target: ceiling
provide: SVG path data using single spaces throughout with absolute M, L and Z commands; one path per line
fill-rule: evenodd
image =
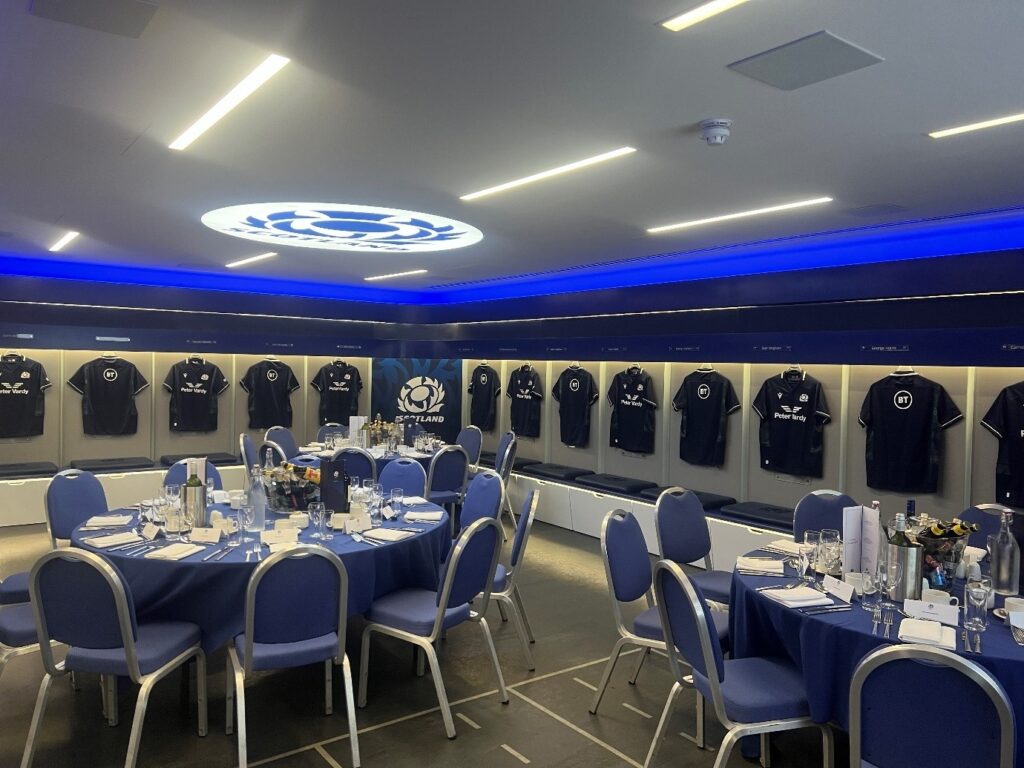
M 165 0 L 138 39 L 34 17 L 24 1 L 0 4 L 0 252 L 12 256 L 226 274 L 225 264 L 272 248 L 213 232 L 199 221 L 211 209 L 252 201 L 332 201 L 424 211 L 466 222 L 483 231 L 483 241 L 462 249 L 419 254 L 372 254 L 275 247 L 279 257 L 243 268 L 246 275 L 360 286 L 367 275 L 418 268 L 429 273 L 387 283 L 386 288 L 430 293 L 512 279 L 525 293 L 536 273 L 563 272 L 665 254 L 656 264 L 697 262 L 723 246 L 781 240 L 774 259 L 786 269 L 785 238 L 1023 206 L 1024 123 L 937 141 L 926 132 L 1022 110 L 1024 5 L 1007 2 L 966 3 L 961 0 L 757 0 L 677 34 L 657 24 L 697 3 L 693 0 L 525 0 L 518 2 L 359 0 Z M 824 29 L 885 59 L 882 63 L 792 91 L 778 90 L 727 69 L 728 64 Z M 272 51 L 293 62 L 183 153 L 166 148 L 174 138 Z M 463 194 L 625 145 L 638 152 L 579 172 L 471 202 L 458 199 Z M 645 228 L 825 195 L 835 198 L 829 205 L 656 235 Z M 734 119 L 733 136 L 724 147 L 709 148 L 698 139 L 697 122 L 710 116 Z M 65 253 L 46 250 L 68 228 L 83 232 Z

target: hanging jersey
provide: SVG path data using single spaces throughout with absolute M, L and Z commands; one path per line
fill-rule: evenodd
M 962 413 L 941 385 L 918 374 L 893 374 L 872 384 L 862 405 L 859 422 L 867 429 L 865 459 L 868 486 L 874 489 L 913 493 L 933 493 L 937 491 L 943 450 L 942 431 L 963 418 Z
M 211 432 L 217 430 L 218 418 L 218 396 L 228 388 L 229 384 L 218 366 L 198 358 L 191 358 L 174 364 L 168 372 L 163 385 L 170 394 L 169 413 L 169 426 L 171 431 L 184 432 Z
M 539 374 L 531 367 L 522 366 L 511 374 L 506 394 L 511 400 L 510 414 L 512 431 L 519 437 L 535 438 L 540 436 L 540 413 L 543 393 Z
M 637 453 L 649 454 L 654 452 L 655 417 L 654 412 L 657 407 L 652 378 L 643 369 L 631 368 L 616 374 L 608 390 L 608 399 L 612 407 L 612 415 L 610 429 L 610 446 Z
M 363 386 L 358 368 L 343 362 L 334 361 L 322 367 L 310 383 L 320 394 L 319 413 L 319 424 L 323 425 L 330 422 L 347 425 L 350 417 L 358 414 L 358 398 Z
M 999 439 L 999 448 L 996 469 L 996 484 L 997 502 L 1009 506 L 1024 507 L 1024 381 L 1005 388 L 1001 391 L 980 423 Z
M 769 378 L 762 385 L 753 403 L 753 408 L 760 418 L 759 434 L 761 467 L 766 470 L 803 477 L 823 477 L 823 428 L 831 419 L 823 388 L 819 381 L 802 371 L 787 371 L 780 375 Z
M 292 411 L 289 394 L 299 388 L 299 384 L 291 368 L 286 364 L 278 360 L 262 360 L 249 368 L 240 383 L 248 395 L 249 429 L 264 429 L 274 426 L 292 427 Z
M 685 377 L 673 399 L 673 408 L 681 414 L 679 455 L 682 460 L 695 465 L 720 467 L 724 464 L 728 415 L 740 409 L 740 404 L 731 382 L 716 371 L 703 371 L 697 370 Z
M 16 354 L 0 357 L 0 438 L 30 437 L 43 434 L 43 427 L 45 404 L 44 392 L 51 384 L 42 365 L 36 361 Z
M 148 386 L 148 382 L 135 365 L 126 360 L 114 357 L 106 358 L 101 357 L 82 365 L 68 381 L 69 385 L 82 395 L 83 432 L 88 435 L 130 435 L 136 433 L 138 416 L 135 397 Z
M 472 374 L 467 392 L 471 395 L 470 414 L 470 423 L 484 431 L 490 431 L 494 429 L 496 418 L 496 401 L 502 391 L 497 371 L 489 365 L 480 365 L 475 368 Z
M 592 406 L 599 398 L 596 382 L 591 374 L 583 368 L 569 367 L 561 373 L 552 390 L 553 397 L 559 404 L 560 436 L 561 442 L 568 446 L 581 448 L 588 446 L 590 431 L 590 414 Z

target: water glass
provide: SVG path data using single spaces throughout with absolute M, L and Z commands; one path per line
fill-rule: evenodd
M 325 504 L 322 502 L 311 502 L 308 506 L 308 513 L 314 532 L 310 538 L 318 540 L 322 539 L 322 535 L 320 529 L 325 510 Z
M 880 594 L 881 601 L 884 606 L 895 606 L 892 596 L 897 590 L 902 581 L 902 564 L 896 561 L 883 561 L 878 564 L 876 579 L 878 590 Z
M 176 484 L 169 484 L 164 486 L 163 490 L 164 498 L 169 506 L 176 507 L 179 505 L 180 499 L 180 485 Z
M 806 530 L 804 533 L 804 544 L 814 546 L 814 551 L 811 556 L 811 560 L 810 565 L 812 569 L 812 580 L 814 577 L 814 571 L 818 570 L 818 565 L 820 552 L 821 538 L 821 532 L 816 530 Z
M 869 611 L 873 611 L 879 604 L 879 598 L 880 598 L 876 572 L 865 570 L 862 574 L 862 592 L 861 607 Z
M 817 548 L 814 544 L 806 543 L 798 544 L 798 559 L 797 570 L 801 581 L 809 581 L 808 572 L 812 565 Z M 809 580 L 814 580 L 812 575 Z
M 988 603 L 992 590 L 992 582 L 987 576 L 982 578 L 969 580 L 965 586 L 965 605 L 966 615 L 964 626 L 969 630 L 979 632 L 984 631 L 987 626 Z
M 831 573 L 841 562 L 841 549 L 840 532 L 836 529 L 821 529 L 822 562 L 822 567 L 825 574 Z
M 334 536 L 330 529 L 332 527 L 332 523 L 334 511 L 326 508 L 320 516 L 320 541 L 326 541 L 333 540 Z
M 255 538 L 258 540 L 261 529 L 255 525 L 255 509 L 253 505 L 248 503 L 244 503 L 239 507 L 238 514 L 240 525 L 240 535 L 242 535 L 242 541 L 252 541 L 252 537 L 244 534 L 256 534 Z
M 391 499 L 390 503 L 392 510 L 396 516 L 400 516 L 403 512 L 404 498 L 404 490 L 401 488 L 393 488 L 391 492 Z

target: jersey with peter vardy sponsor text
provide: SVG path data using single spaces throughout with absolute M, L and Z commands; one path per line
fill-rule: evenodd
M 218 418 L 218 396 L 228 388 L 229 384 L 219 367 L 200 358 L 190 358 L 174 364 L 167 373 L 163 386 L 170 393 L 169 412 L 169 427 L 172 432 L 211 432 L 217 430 Z
M 637 453 L 649 454 L 654 452 L 655 417 L 654 412 L 657 408 L 651 375 L 638 368 L 630 368 L 615 375 L 607 393 L 612 409 L 612 416 L 610 428 L 610 446 Z
M 859 421 L 867 429 L 865 454 L 867 485 L 875 489 L 909 493 L 933 493 L 937 491 L 943 450 L 943 430 L 963 418 L 962 413 L 941 385 L 915 373 L 890 375 L 872 384 L 862 404 Z
M 562 372 L 552 389 L 552 395 L 559 404 L 560 438 L 563 444 L 573 447 L 585 447 L 589 444 L 591 407 L 600 398 L 593 375 L 583 368 L 570 366 Z
M 728 415 L 740 409 L 740 404 L 730 381 L 715 370 L 698 370 L 686 375 L 673 400 L 673 409 L 681 413 L 679 455 L 682 460 L 695 465 L 720 467 L 724 464 Z
M 83 364 L 67 382 L 74 389 L 82 395 L 83 432 L 88 435 L 128 435 L 136 433 L 138 417 L 135 397 L 148 386 L 148 382 L 133 363 L 118 357 L 102 357 Z
M 522 366 L 511 373 L 506 393 L 511 400 L 510 413 L 511 429 L 519 437 L 540 437 L 540 420 L 541 402 L 544 396 L 539 375 L 531 366 Z
M 44 391 L 49 388 L 51 384 L 42 365 L 36 361 L 17 354 L 0 357 L 0 438 L 30 437 L 43 434 L 43 427 L 45 403 Z
M 291 368 L 282 361 L 266 359 L 251 366 L 239 383 L 248 395 L 249 429 L 264 429 L 274 426 L 292 427 L 292 410 L 289 395 L 300 386 Z
M 496 417 L 496 400 L 502 391 L 497 371 L 489 365 L 479 365 L 473 370 L 467 392 L 471 395 L 470 414 L 470 423 L 483 431 L 490 431 L 494 429 Z
M 761 467 L 766 470 L 803 477 L 823 477 L 823 428 L 831 419 L 822 385 L 819 381 L 802 371 L 792 370 L 765 380 L 753 402 L 753 408 L 761 419 L 759 433 Z
M 319 416 L 319 424 L 334 423 L 346 425 L 350 417 L 358 414 L 358 396 L 363 387 L 360 374 L 357 368 L 342 361 L 334 361 L 322 367 L 309 384 L 320 393 Z
M 996 468 L 996 484 L 997 502 L 1009 506 L 1024 507 L 1024 381 L 1003 388 L 980 423 L 999 439 L 999 449 Z

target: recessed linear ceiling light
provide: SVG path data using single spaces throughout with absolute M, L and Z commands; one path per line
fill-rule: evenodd
M 266 253 L 234 261 L 226 264 L 226 268 L 235 268 L 271 258 L 277 256 L 277 253 L 273 252 Z
M 427 269 L 413 269 L 415 270 L 402 271 L 402 272 L 387 274 L 372 276 L 363 279 L 368 282 L 388 279 L 423 274 L 427 273 Z
M 974 123 L 952 128 L 945 129 L 929 133 L 929 137 L 937 139 L 969 132 L 991 128 L 1017 122 L 1024 121 L 1024 113 L 1021 113 L 1007 116 Z
M 820 197 L 812 199 L 763 208 L 733 213 L 712 217 L 660 226 L 646 229 L 648 233 L 655 234 L 676 230 L 748 217 L 784 211 L 802 207 L 832 202 L 832 197 Z
M 489 195 L 501 192 L 558 175 L 573 171 L 622 156 L 634 153 L 636 148 L 625 146 L 605 153 L 546 170 L 515 180 L 507 182 L 475 192 L 460 196 L 462 201 L 471 201 Z
M 183 150 L 224 117 L 288 63 L 291 59 L 272 53 L 267 58 L 211 108 L 169 145 L 170 149 Z
M 749 0 L 712 0 L 677 16 L 662 23 L 662 26 L 674 32 L 680 31 L 743 4 Z
M 68 231 L 51 246 L 48 250 L 52 252 L 58 252 L 60 251 L 80 235 L 80 233 L 76 231 Z

